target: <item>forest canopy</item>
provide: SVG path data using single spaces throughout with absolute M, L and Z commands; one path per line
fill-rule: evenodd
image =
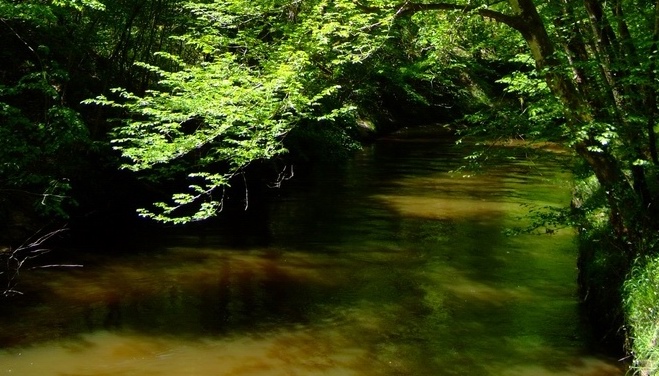
M 349 136 L 356 133 L 355 125 L 364 111 L 378 112 L 378 104 L 372 104 L 384 90 L 398 90 L 407 100 L 427 105 L 432 96 L 439 96 L 432 89 L 420 92 L 423 86 L 431 87 L 439 75 L 442 81 L 437 92 L 454 90 L 457 73 L 443 73 L 458 69 L 469 55 L 468 51 L 444 52 L 433 38 L 460 35 L 450 31 L 452 16 L 411 19 L 416 10 L 408 5 L 385 3 L 364 5 L 350 1 L 326 2 L 254 2 L 230 1 L 206 3 L 185 3 L 183 7 L 193 19 L 182 34 L 169 37 L 181 43 L 176 50 L 155 52 L 151 62 L 134 62 L 150 76 L 150 86 L 142 92 L 121 88 L 111 89 L 114 95 L 100 96 L 84 103 L 111 106 L 125 114 L 123 125 L 112 129 L 112 144 L 128 161 L 122 167 L 137 171 L 153 171 L 166 175 L 173 171 L 189 170 L 187 191 L 174 194 L 170 203 L 158 202 L 155 211 L 140 209 L 141 215 L 162 221 L 183 222 L 205 219 L 215 214 L 222 206 L 222 188 L 254 161 L 273 158 L 286 150 L 286 138 L 293 129 L 315 129 L 311 133 L 327 133 L 324 142 L 350 146 Z M 420 35 L 421 30 L 445 30 L 441 35 L 433 34 Z M 465 22 L 465 30 L 477 32 L 475 25 Z M 195 204 L 197 209 L 191 214 L 183 208 Z

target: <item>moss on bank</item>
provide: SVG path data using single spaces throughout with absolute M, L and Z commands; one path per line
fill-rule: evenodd
M 629 351 L 633 358 L 632 369 L 636 375 L 655 375 L 659 374 L 659 316 L 659 256 L 644 257 L 637 260 L 632 268 L 629 279 L 625 280 L 623 292 L 624 311 L 629 334 Z

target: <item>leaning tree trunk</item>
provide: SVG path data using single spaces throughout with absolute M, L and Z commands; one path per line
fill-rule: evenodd
M 510 25 L 520 32 L 525 40 L 532 54 L 538 71 L 544 73 L 547 83 L 553 94 L 557 96 L 564 106 L 568 127 L 573 134 L 580 133 L 582 127 L 594 121 L 595 112 L 585 97 L 579 91 L 572 80 L 558 69 L 560 63 L 555 56 L 554 44 L 550 38 L 534 3 L 530 0 L 509 0 L 509 4 L 516 14 L 517 21 Z M 628 205 L 620 201 L 620 197 L 627 197 L 629 185 L 625 183 L 624 175 L 619 163 L 610 153 L 601 150 L 601 146 L 592 134 L 587 137 L 581 137 L 575 144 L 574 149 L 590 166 L 607 195 L 608 203 L 610 207 L 610 222 L 617 236 L 621 238 L 627 235 Z

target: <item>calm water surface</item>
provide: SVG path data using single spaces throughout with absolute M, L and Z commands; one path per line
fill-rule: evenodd
M 497 168 L 468 179 L 448 173 L 463 163 L 464 153 L 453 149 L 451 140 L 408 137 L 384 139 L 355 156 L 345 167 L 316 170 L 312 176 L 297 177 L 282 188 L 279 197 L 262 209 L 235 219 L 220 221 L 193 235 L 178 232 L 145 239 L 125 239 L 126 248 L 136 249 L 114 257 L 108 252 L 94 253 L 94 244 L 72 260 L 86 264 L 83 269 L 34 271 L 23 274 L 21 287 L 32 295 L 0 309 L 0 374 L 49 376 L 159 375 L 361 375 L 604 376 L 625 374 L 616 360 L 599 356 L 588 345 L 588 336 L 579 318 L 576 294 L 576 254 L 572 231 L 562 229 L 551 235 L 504 236 L 503 229 L 524 224 L 523 216 L 529 205 L 560 206 L 570 203 L 569 177 L 551 157 L 541 162 L 518 153 L 517 158 L 501 159 Z

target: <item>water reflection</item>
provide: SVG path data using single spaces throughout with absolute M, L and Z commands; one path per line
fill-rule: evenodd
M 550 163 L 529 167 L 526 160 L 507 160 L 507 164 L 475 179 L 452 178 L 449 173 L 461 160 L 441 138 L 422 142 L 401 138 L 383 141 L 358 156 L 349 166 L 291 183 L 291 193 L 269 205 L 265 223 L 254 224 L 259 234 L 267 228 L 267 239 L 240 244 L 226 241 L 230 226 L 210 227 L 204 236 L 165 236 L 133 254 L 120 256 L 80 254 L 85 270 L 33 272 L 25 282 L 35 298 L 2 308 L 0 342 L 0 373 L 26 375 L 383 375 L 576 375 L 597 376 L 625 374 L 615 361 L 600 357 L 587 346 L 587 335 L 580 323 L 575 295 L 575 256 L 572 233 L 564 229 L 551 236 L 504 237 L 502 228 L 518 224 L 525 209 L 519 204 L 558 205 L 567 203 L 566 174 Z

